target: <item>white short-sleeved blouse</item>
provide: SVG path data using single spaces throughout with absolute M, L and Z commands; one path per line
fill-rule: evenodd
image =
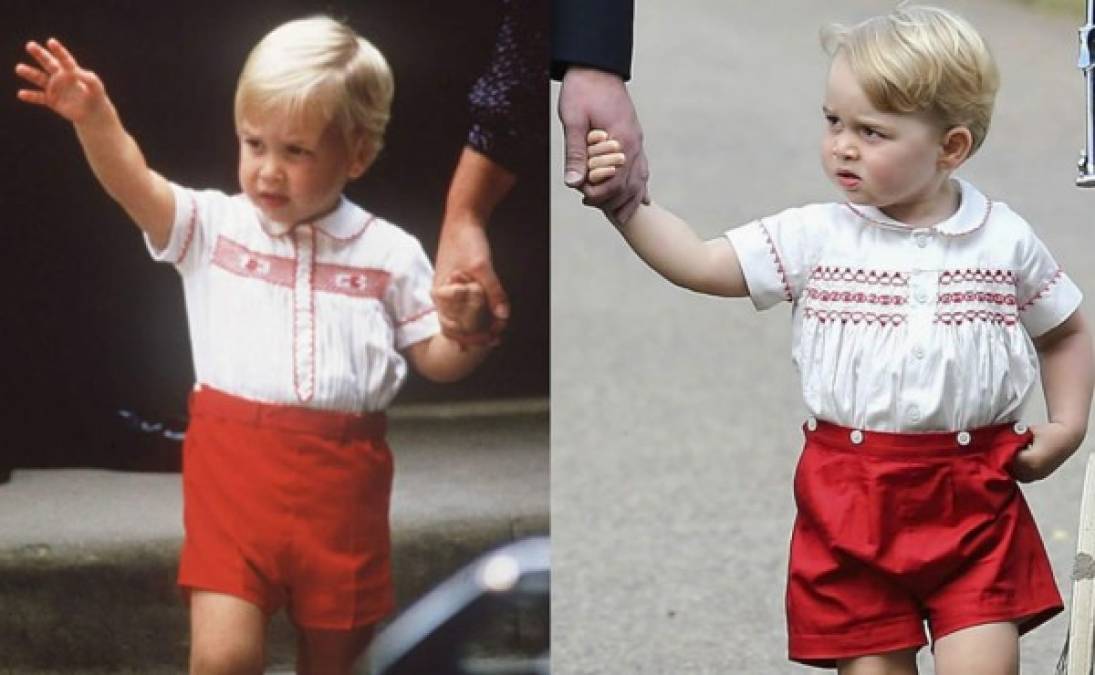
M 149 245 L 153 259 L 174 264 L 182 278 L 197 382 L 251 400 L 354 413 L 385 409 L 406 378 L 407 363 L 398 350 L 439 333 L 439 323 L 430 297 L 433 269 L 418 240 L 399 228 L 370 214 L 343 198 L 333 213 L 290 229 L 265 221 L 244 194 L 231 196 L 213 190 L 199 191 L 174 186 L 176 213 L 170 240 L 162 252 Z
M 876 208 L 845 203 L 816 204 L 787 210 L 726 232 L 739 258 L 754 306 L 762 310 L 783 301 L 792 302 L 792 358 L 801 376 L 804 401 L 812 416 L 851 428 L 903 432 L 964 430 L 1014 420 L 1038 378 L 1038 359 L 1031 339 L 1059 325 L 1077 309 L 1083 296 L 1028 225 L 1003 203 L 990 201 L 968 182 L 960 180 L 961 206 L 952 217 L 930 228 L 915 228 L 892 220 Z

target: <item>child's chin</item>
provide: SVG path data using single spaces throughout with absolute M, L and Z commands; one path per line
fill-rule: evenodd
M 879 205 L 876 200 L 872 199 L 868 196 L 858 191 L 852 191 L 842 190 L 848 202 L 858 206 L 871 206 L 878 207 Z

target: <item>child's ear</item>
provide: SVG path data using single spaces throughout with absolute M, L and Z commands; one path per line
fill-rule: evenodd
M 367 171 L 375 159 L 376 153 L 373 143 L 363 134 L 356 134 L 353 139 L 351 146 L 350 164 L 348 170 L 348 175 L 350 180 L 357 179 Z
M 973 146 L 972 134 L 966 126 L 956 126 L 946 131 L 941 140 L 939 162 L 940 168 L 948 171 L 957 169 L 969 156 Z

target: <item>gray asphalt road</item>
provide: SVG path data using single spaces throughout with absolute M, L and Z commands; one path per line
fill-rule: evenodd
M 552 329 L 553 670 L 555 674 L 804 673 L 785 659 L 783 593 L 787 542 L 793 515 L 790 480 L 801 443 L 802 406 L 789 354 L 789 311 L 786 305 L 758 315 L 749 302 L 706 299 L 672 287 L 644 267 L 597 212 L 584 210 L 575 194 L 561 186 L 561 140 L 553 124 Z M 892 2 L 854 0 L 757 2 L 693 0 L 637 3 L 634 97 L 646 132 L 653 196 L 709 235 L 788 206 L 839 197 L 819 168 L 820 102 L 826 59 L 818 44 L 818 27 L 832 20 L 851 22 L 894 6 Z M 1095 194 L 1071 187 L 1082 138 L 1083 91 L 1076 63 L 1076 24 L 997 0 L 942 1 L 975 22 L 993 45 L 1004 79 L 987 145 L 961 173 L 1026 216 L 1087 294 L 1086 313 L 1095 316 L 1095 247 L 1091 247 Z M 1089 442 L 1055 476 L 1027 489 L 1067 599 L 1085 456 L 1095 443 Z M 1062 616 L 1022 640 L 1024 673 L 1051 673 L 1068 621 Z M 1035 399 L 1028 408 L 1029 420 L 1042 419 L 1043 404 Z

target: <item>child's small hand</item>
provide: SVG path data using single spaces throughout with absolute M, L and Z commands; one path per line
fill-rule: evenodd
M 1078 445 L 1075 434 L 1059 423 L 1048 423 L 1043 425 L 1035 425 L 1031 427 L 1034 437 L 1033 442 L 1015 456 L 1010 467 L 1010 472 L 1016 480 L 1026 483 L 1042 479 L 1048 476 L 1060 466 L 1075 450 Z
M 607 181 L 615 175 L 617 167 L 624 166 L 627 157 L 620 151 L 621 147 L 618 141 L 610 139 L 606 131 L 598 129 L 592 129 L 587 136 L 588 148 L 587 146 L 588 166 L 587 183 L 594 185 Z
M 26 44 L 26 51 L 37 62 L 38 68 L 21 63 L 17 64 L 15 70 L 17 75 L 38 89 L 19 89 L 17 96 L 22 101 L 47 107 L 66 119 L 76 124 L 83 122 L 102 109 L 106 99 L 104 85 L 93 72 L 80 68 L 74 58 L 58 40 L 51 38 L 46 43 L 47 49 L 32 41 Z
M 451 274 L 444 284 L 433 289 L 433 299 L 437 308 L 443 331 L 447 334 L 487 335 L 492 322 L 492 315 L 487 305 L 485 292 L 481 286 L 465 273 L 457 271 Z M 469 340 L 474 344 L 480 342 L 476 340 Z

